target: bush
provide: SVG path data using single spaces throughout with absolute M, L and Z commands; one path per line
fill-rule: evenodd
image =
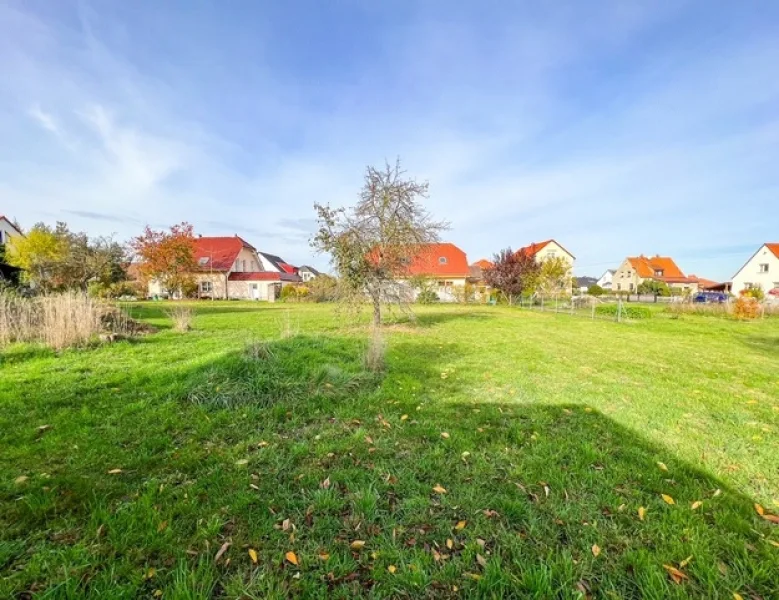
M 733 307 L 733 316 L 738 319 L 749 320 L 755 319 L 759 316 L 760 310 L 760 304 L 756 298 L 743 295 L 736 300 Z
M 41 343 L 55 349 L 84 345 L 94 340 L 103 333 L 124 334 L 131 332 L 131 323 L 124 313 L 82 292 L 66 292 L 29 298 L 14 294 L 4 293 L 0 295 L 0 346 L 16 342 Z
M 758 301 L 762 301 L 765 297 L 765 295 L 761 287 L 755 287 L 747 289 L 740 291 L 740 296 L 744 298 L 750 298 Z
M 309 301 L 318 303 L 325 302 L 332 302 L 337 300 L 338 296 L 338 283 L 336 279 L 327 275 L 321 275 L 308 282 L 309 293 L 308 298 Z
M 634 306 L 627 306 L 623 304 L 621 311 L 622 318 L 632 319 L 636 320 L 643 319 L 647 319 L 652 317 L 652 312 L 648 307 Z M 595 311 L 597 315 L 614 317 L 616 320 L 619 310 L 619 306 L 616 304 L 605 304 L 596 307 Z
M 669 297 L 672 295 L 672 291 L 667 283 L 653 280 L 646 280 L 639 285 L 637 289 L 638 294 L 646 295 L 650 294 L 663 297 Z
M 600 286 L 596 284 L 592 284 L 594 285 L 589 286 L 587 290 L 587 294 L 591 296 L 598 297 L 602 296 L 606 291 Z
M 190 307 L 182 306 L 177 306 L 168 310 L 167 313 L 173 322 L 173 330 L 180 332 L 190 331 L 193 318 L 193 311 Z
M 424 289 L 419 292 L 415 301 L 420 304 L 432 304 L 438 302 L 440 300 L 436 292 L 430 289 Z
M 296 302 L 303 301 L 309 296 L 309 289 L 304 286 L 289 285 L 282 287 L 280 298 L 281 302 Z

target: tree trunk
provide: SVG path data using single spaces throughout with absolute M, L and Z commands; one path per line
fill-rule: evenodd
M 372 298 L 373 302 L 373 327 L 380 327 L 381 323 L 381 318 L 380 297 L 378 294 L 374 294 Z

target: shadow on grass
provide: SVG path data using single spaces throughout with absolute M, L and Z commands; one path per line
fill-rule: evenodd
M 361 359 L 367 342 L 353 337 L 300 336 L 253 346 L 192 369 L 162 364 L 126 391 L 109 395 L 83 385 L 80 411 L 57 413 L 51 430 L 40 435 L 19 411 L 14 454 L 0 455 L 3 471 L 28 475 L 27 482 L 0 479 L 0 591 L 9 595 L 58 590 L 60 595 L 106 597 L 150 595 L 158 588 L 171 597 L 450 597 L 455 587 L 473 597 L 712 597 L 733 591 L 773 598 L 779 590 L 779 552 L 765 541 L 777 533 L 753 511 L 751 500 L 596 411 L 580 405 L 556 406 L 466 401 L 470 385 L 455 375 L 442 379 L 442 369 L 462 352 L 458 344 L 436 345 L 417 337 L 390 344 L 386 374 L 367 374 Z M 679 567 L 688 579 L 676 586 L 662 565 Z M 36 400 L 43 407 L 56 402 L 57 390 L 41 390 Z M 231 544 L 219 563 L 214 554 L 225 543 Z M 247 556 L 247 548 L 258 548 L 257 564 Z M 351 546 L 354 539 L 365 541 L 364 551 Z M 298 566 L 283 557 L 294 550 Z
M 779 336 L 762 336 L 750 335 L 742 338 L 742 341 L 746 346 L 755 351 L 773 358 L 779 356 Z

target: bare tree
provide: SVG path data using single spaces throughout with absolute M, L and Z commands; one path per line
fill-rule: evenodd
M 380 325 L 382 301 L 406 306 L 410 298 L 398 284 L 397 279 L 407 279 L 409 267 L 414 258 L 425 252 L 425 245 L 439 241 L 440 233 L 448 228 L 448 223 L 436 220 L 421 206 L 421 200 L 428 197 L 428 182 L 419 183 L 408 178 L 398 159 L 394 166 L 387 163 L 383 169 L 367 167 L 358 203 L 354 207 L 333 209 L 328 205 L 315 204 L 319 227 L 310 244 L 318 251 L 329 253 L 334 267 L 347 294 L 352 297 L 367 295 L 372 304 L 374 326 Z

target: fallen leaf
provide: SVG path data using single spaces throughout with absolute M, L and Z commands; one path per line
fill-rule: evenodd
M 249 486 L 252 489 L 258 491 L 260 490 L 259 486 L 253 483 L 250 483 Z
M 109 474 L 119 474 L 123 472 L 122 469 L 118 468 L 116 468 L 108 471 L 106 472 Z
M 256 445 L 260 448 L 263 448 L 268 446 L 270 444 L 266 441 L 261 441 Z
M 153 597 L 158 598 L 162 597 L 163 593 L 161 589 L 156 589 L 153 593 Z
M 324 551 L 319 551 L 318 554 L 318 558 L 324 561 L 327 561 L 330 557 L 329 553 L 328 553 Z
M 476 556 L 477 563 L 483 568 L 486 568 L 487 564 L 487 561 L 482 555 L 478 554 Z
M 677 584 L 681 584 L 683 580 L 688 579 L 688 576 L 686 575 L 678 569 L 672 566 L 673 565 L 664 564 L 663 567 L 669 574 L 672 580 Z
M 779 548 L 779 541 L 773 540 L 768 540 L 768 543 L 778 548 Z
M 779 524 L 779 516 L 770 514 L 761 515 L 763 519 L 775 524 Z
M 696 510 L 702 506 L 702 501 L 696 501 L 692 503 L 691 508 L 692 510 Z
M 436 484 L 432 489 L 433 489 L 433 491 L 439 494 L 446 494 L 447 490 L 439 484 Z
M 663 471 L 668 473 L 668 469 L 666 465 L 662 462 L 657 462 L 658 467 Z
M 25 475 L 21 475 L 15 479 L 15 484 L 19 485 L 24 483 L 28 481 L 29 477 Z
M 251 547 L 248 551 L 251 560 L 255 565 L 258 561 L 258 556 L 256 550 L 252 548 Z
M 225 553 L 231 545 L 231 543 L 229 542 L 224 542 L 216 554 L 214 560 L 214 562 L 218 562 L 220 559 Z
M 717 488 L 713 493 L 713 497 L 716 497 L 720 495 L 721 493 L 721 489 Z
M 248 459 L 241 459 L 233 463 L 237 466 L 242 466 L 248 464 Z
M 157 528 L 157 531 L 160 532 L 164 531 L 167 527 L 168 526 L 168 522 L 167 521 L 164 521 L 160 522 Z
M 476 581 L 478 581 L 481 579 L 481 575 L 474 573 L 465 573 L 465 576 L 472 579 Z
M 639 507 L 638 512 L 639 519 L 643 522 L 646 514 L 646 510 L 645 507 L 641 506 L 643 507 Z
M 455 526 L 455 530 L 460 531 L 465 528 L 467 524 L 467 520 L 461 520 L 460 522 L 459 520 Z
M 37 428 L 38 433 L 41 434 L 47 431 L 53 427 L 53 426 L 49 424 L 44 424 L 46 425 L 42 425 Z
M 450 438 L 450 434 L 447 432 L 441 432 L 441 434 L 440 434 L 443 439 L 448 439 Z
M 282 525 L 282 529 L 283 531 L 287 531 L 289 530 L 291 526 L 291 522 L 289 518 L 283 520 Z
M 764 508 L 759 503 L 755 503 L 754 506 L 754 507 L 756 511 L 760 516 L 764 516 L 765 512 Z
M 364 441 L 367 443 L 372 445 L 374 443 L 373 439 L 369 436 L 365 436 Z
M 408 415 L 406 414 L 405 414 L 401 416 L 401 421 L 406 421 L 408 419 Z
M 396 566 L 392 565 L 389 565 L 387 569 L 390 574 L 394 574 L 395 573 L 397 569 Z
M 330 488 L 331 484 L 329 476 L 325 479 L 325 480 L 320 483 L 320 488 L 321 488 L 326 490 Z
M 691 555 L 689 556 L 680 562 L 680 568 L 683 568 L 687 566 L 693 558 L 693 556 Z
M 733 599 L 736 600 L 744 600 L 743 597 L 743 596 L 736 592 L 733 592 Z
M 593 544 L 591 548 L 592 554 L 596 557 L 598 557 L 601 552 L 601 551 L 600 547 L 596 544 Z
M 452 550 L 454 544 L 452 539 L 447 539 L 446 542 L 446 547 L 450 550 Z
M 356 540 L 352 542 L 351 541 L 350 548 L 354 550 L 359 550 L 363 549 L 366 543 L 365 541 L 361 540 Z
M 288 551 L 285 555 L 285 559 L 290 563 L 296 566 L 298 566 L 299 565 L 298 558 L 294 552 L 290 551 Z
M 662 499 L 668 504 L 670 505 L 674 505 L 675 503 L 674 499 L 670 496 L 666 494 L 661 494 Z

